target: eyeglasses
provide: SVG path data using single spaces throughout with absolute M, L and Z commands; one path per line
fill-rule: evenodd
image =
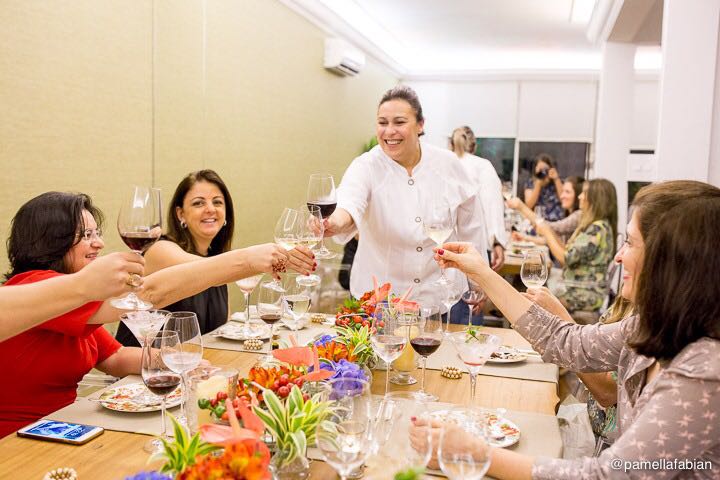
M 98 228 L 99 229 L 89 229 L 85 230 L 79 235 L 80 239 L 86 242 L 90 242 L 94 239 L 102 240 L 102 230 Z

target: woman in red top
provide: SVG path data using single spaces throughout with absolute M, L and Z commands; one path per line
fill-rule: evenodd
M 78 382 L 93 368 L 118 377 L 140 372 L 141 348 L 122 347 L 101 325 L 117 321 L 120 313 L 107 302 L 91 302 L 0 343 L 0 385 L 4 386 L 0 399 L 0 438 L 74 401 Z M 31 200 L 21 207 L 13 220 L 7 251 L 12 269 L 5 285 L 27 284 L 78 271 L 96 259 L 104 245 L 100 228 L 102 214 L 85 194 L 48 192 Z M 167 268 L 146 277 L 139 295 L 159 308 L 216 285 L 264 272 L 271 272 L 287 262 L 287 252 L 276 244 L 265 244 L 238 250 L 199 261 Z M 308 251 L 307 261 L 312 266 L 312 258 Z

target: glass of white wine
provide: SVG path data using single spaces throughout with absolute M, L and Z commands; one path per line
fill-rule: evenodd
M 423 228 L 425 235 L 434 241 L 438 247 L 442 246 L 452 234 L 454 225 L 452 212 L 448 203 L 442 202 L 436 202 L 428 206 L 425 218 L 423 220 Z M 441 276 L 433 283 L 441 285 L 445 285 L 449 283 L 443 269 L 441 269 Z
M 284 311 L 281 320 L 284 325 L 294 332 L 296 332 L 303 326 L 303 317 L 308 311 L 310 306 L 311 300 L 310 294 L 307 288 L 296 282 L 292 282 L 285 290 L 282 301 Z
M 300 240 L 298 236 L 298 224 L 301 215 L 299 211 L 291 208 L 284 208 L 284 209 L 275 226 L 274 233 L 274 239 L 276 243 L 286 250 L 289 251 L 293 249 L 299 244 Z M 270 288 L 282 292 L 284 289 L 282 283 L 276 278 L 271 282 L 264 285 L 265 288 Z
M 524 285 L 528 288 L 541 286 L 546 282 L 548 275 L 548 268 L 546 256 L 542 250 L 532 249 L 526 252 L 520 269 L 521 279 Z
M 298 241 L 298 245 L 302 245 L 312 250 L 322 240 L 324 231 L 322 217 L 320 213 L 320 207 L 313 205 L 309 205 L 307 210 L 302 209 L 298 209 L 300 215 L 296 224 Z M 319 275 L 311 273 L 307 275 L 298 275 L 295 281 L 302 286 L 309 287 L 320 285 L 321 279 Z

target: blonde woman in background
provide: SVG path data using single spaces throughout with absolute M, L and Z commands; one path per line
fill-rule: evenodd
M 473 154 L 476 146 L 474 134 L 468 126 L 455 128 L 450 139 L 450 148 L 458 157 L 468 172 L 472 183 L 478 187 L 478 193 L 485 216 L 485 225 L 488 237 L 488 249 L 490 253 L 492 270 L 499 271 L 504 263 L 504 251 L 507 238 L 504 222 L 504 208 L 502 194 L 502 185 L 495 169 L 490 161 Z

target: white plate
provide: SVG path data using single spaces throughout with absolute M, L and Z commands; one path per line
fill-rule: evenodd
M 264 323 L 258 323 L 252 322 L 250 327 L 259 332 L 259 335 L 252 337 L 246 336 L 243 331 L 244 327 L 244 324 L 232 323 L 228 323 L 219 328 L 213 335 L 216 336 L 231 340 L 242 341 L 252 338 L 269 339 L 271 335 L 269 326 L 263 322 Z
M 498 428 L 506 435 L 501 439 L 488 439 L 487 443 L 493 447 L 504 448 L 511 446 L 519 442 L 521 433 L 516 424 L 505 418 L 498 418 L 496 414 L 492 413 L 489 416 L 489 424 L 498 426 Z M 443 420 L 450 415 L 450 410 L 439 410 L 431 413 L 431 416 L 441 420 Z
M 107 390 L 100 395 L 100 404 L 105 408 L 116 411 L 136 413 L 157 411 L 161 410 L 161 398 L 152 394 L 143 383 L 132 383 L 123 385 Z M 182 389 L 179 385 L 175 390 L 166 397 L 166 407 L 169 408 L 179 405 L 182 395 Z M 101 400 L 109 400 L 105 403 Z
M 523 361 L 527 360 L 527 355 L 518 351 L 511 347 L 501 346 L 487 361 L 487 363 L 493 363 L 498 364 L 523 362 Z
M 522 249 L 528 249 L 535 248 L 538 246 L 534 243 L 529 241 L 515 241 L 511 243 L 511 247 Z

